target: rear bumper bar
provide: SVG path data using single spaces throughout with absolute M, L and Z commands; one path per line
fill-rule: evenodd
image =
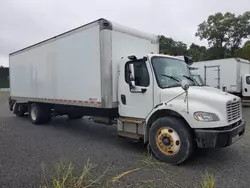
M 12 100 L 10 96 L 8 99 L 9 106 L 9 110 L 12 111 L 13 111 L 13 107 L 15 103 L 15 100 Z

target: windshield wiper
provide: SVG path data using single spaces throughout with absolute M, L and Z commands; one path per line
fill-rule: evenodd
M 163 74 L 160 75 L 164 76 L 168 78 L 172 78 L 170 79 L 174 80 L 179 83 L 179 82 L 182 80 L 176 77 L 171 76 Z
M 196 80 L 188 76 L 184 75 L 182 76 L 184 77 L 196 84 L 199 85 L 196 81 Z

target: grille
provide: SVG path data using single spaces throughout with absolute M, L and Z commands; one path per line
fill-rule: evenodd
M 235 102 L 231 102 L 227 104 L 227 113 L 228 123 L 229 123 L 238 119 L 241 117 L 241 110 L 242 112 L 241 107 L 242 109 L 241 104 L 241 102 L 239 101 Z

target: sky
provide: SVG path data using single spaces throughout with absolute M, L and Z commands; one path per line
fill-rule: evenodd
M 202 45 L 207 45 L 207 41 L 201 41 L 194 36 L 198 25 L 205 20 L 208 16 L 217 12 L 231 12 L 237 14 L 241 14 L 250 9 L 250 0 L 244 0 L 171 0 L 90 0 L 0 0 L 0 65 L 9 66 L 8 54 L 28 46 L 54 36 L 100 18 L 105 18 L 125 26 L 131 27 L 145 32 L 157 35 L 161 34 L 167 37 L 171 37 L 175 40 L 182 41 L 189 45 L 193 42 Z

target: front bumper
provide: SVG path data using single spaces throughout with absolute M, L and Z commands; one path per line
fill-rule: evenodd
M 226 147 L 232 144 L 242 137 L 244 135 L 245 129 L 245 121 L 243 120 L 241 120 L 229 126 L 215 129 L 196 129 L 195 132 L 196 139 L 197 145 L 200 148 L 209 148 L 222 147 Z

